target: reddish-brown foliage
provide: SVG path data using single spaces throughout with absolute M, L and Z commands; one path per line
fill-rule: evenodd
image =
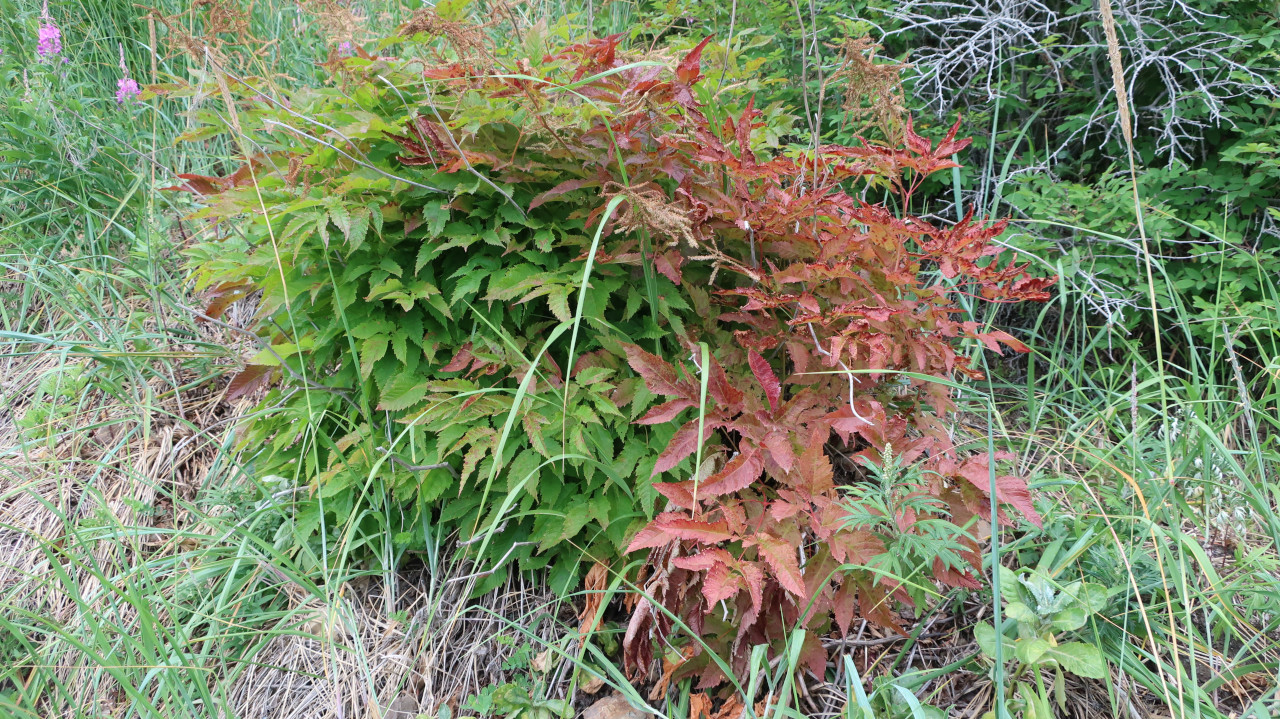
M 458 172 L 484 166 L 511 182 L 558 173 L 567 179 L 533 199 L 533 206 L 582 198 L 586 191 L 625 199 L 610 224 L 596 263 L 644 264 L 670 279 L 709 310 L 686 326 L 682 343 L 693 351 L 701 341 L 715 348 L 707 367 L 673 364 L 633 344 L 625 347 L 626 359 L 650 392 L 665 399 L 637 421 L 643 425 L 685 420 L 654 464 L 654 476 L 670 473 L 706 445 L 717 469 L 708 476 L 657 483 L 668 507 L 634 537 L 628 549 L 650 553 L 639 582 L 662 610 L 644 600 L 636 604 L 624 642 L 626 665 L 636 674 L 652 667 L 654 640 L 672 632 L 672 615 L 718 638 L 739 669 L 752 645 L 777 641 L 797 622 L 825 631 L 833 620 L 842 632 L 858 616 L 900 631 L 893 601 L 910 601 L 903 587 L 862 567 L 886 549 L 880 536 L 847 527 L 843 484 L 857 479 L 857 465 L 879 464 L 887 447 L 905 462 L 922 466 L 920 492 L 939 499 L 959 526 L 976 516 L 989 520 L 990 462 L 1003 458 L 958 451 L 945 420 L 954 410 L 951 387 L 931 380 L 983 376 L 958 349 L 961 339 L 977 340 L 992 351 L 1028 349 L 1008 334 L 960 318 L 962 295 L 997 302 L 1043 301 L 1053 280 L 1035 277 L 991 242 L 1006 226 L 969 217 L 949 227 L 864 199 L 887 194 L 905 209 L 927 175 L 956 166 L 953 156 L 968 145 L 953 128 L 936 146 L 905 123 L 903 146 L 824 146 L 805 152 L 759 156 L 751 143 L 763 116 L 749 103 L 739 115 L 714 122 L 697 99 L 704 40 L 671 70 L 626 63 L 617 50 L 620 35 L 573 45 L 546 60 L 572 64 L 573 94 L 609 111 L 588 121 L 586 130 L 554 132 L 540 163 L 466 148 L 439 121 L 419 116 L 398 136 L 402 163 Z M 457 65 L 427 69 L 425 76 L 457 92 L 516 98 L 543 109 L 563 100 L 556 82 L 537 83 L 518 77 L 491 77 Z M 1023 479 L 1001 475 L 994 485 L 998 501 L 1029 521 L 1040 522 Z M 970 569 L 933 562 L 933 578 L 944 585 L 977 587 L 978 546 L 969 541 Z M 737 624 L 729 633 L 711 630 L 706 617 L 723 603 Z M 709 288 L 686 279 L 691 262 L 711 267 Z M 811 634 L 804 661 L 822 667 L 821 646 Z M 700 437 L 696 409 L 702 404 L 699 377 L 706 373 L 707 399 Z M 465 347 L 444 370 L 462 370 L 472 359 Z M 837 473 L 830 458 L 833 447 L 853 461 Z M 702 662 L 704 686 L 721 678 L 714 664 Z M 901 532 L 910 533 L 917 516 L 892 517 Z M 590 225 L 603 219 L 604 201 L 586 217 Z M 190 177 L 186 187 L 201 193 L 204 178 Z
M 777 641 L 798 621 L 823 631 L 833 618 L 842 632 L 859 616 L 901 632 L 892 602 L 910 600 L 894 581 L 860 568 L 886 548 L 872 532 L 842 528 L 844 497 L 827 448 L 835 446 L 857 463 L 877 464 L 887 446 L 906 462 L 922 464 L 927 483 L 916 490 L 942 500 L 956 525 L 989 514 L 990 456 L 957 452 L 945 420 L 953 410 L 950 387 L 900 372 L 936 378 L 982 377 L 957 347 L 961 338 L 975 339 L 993 351 L 1028 349 L 1008 334 L 957 318 L 962 293 L 999 303 L 1046 299 L 1053 280 L 1033 277 L 991 242 L 1006 226 L 967 217 L 949 228 L 869 202 L 851 188 L 860 185 L 886 190 L 905 208 L 927 175 L 956 166 L 952 156 L 969 144 L 952 130 L 936 145 L 917 134 L 908 120 L 903 147 L 821 147 L 809 152 L 761 157 L 751 146 L 762 115 L 749 103 L 740 115 L 713 124 L 696 98 L 704 40 L 670 72 L 654 67 L 623 67 L 615 36 L 568 47 L 559 57 L 577 64 L 574 81 L 612 71 L 578 86 L 575 91 L 612 111 L 581 134 L 557 137 L 555 158 L 577 171 L 533 204 L 560 201 L 585 188 L 627 197 L 611 227 L 617 242 L 602 248 L 596 262 L 646 262 L 694 295 L 707 291 L 684 280 L 680 266 L 694 261 L 713 265 L 709 315 L 682 339 L 687 348 L 705 340 L 716 349 L 707 368 L 670 363 L 635 345 L 625 347 L 627 361 L 652 393 L 666 398 L 637 421 L 643 425 L 685 420 L 653 467 L 655 476 L 670 472 L 708 442 L 717 442 L 718 470 L 705 477 L 656 484 L 668 507 L 633 538 L 629 550 L 650 552 L 639 583 L 665 612 L 646 602 L 637 603 L 624 642 L 626 664 L 635 674 L 650 670 L 654 639 L 672 632 L 672 615 L 712 635 L 705 617 L 724 602 L 737 628 L 718 637 L 739 669 L 752 645 Z M 420 117 L 400 141 L 406 164 L 431 162 L 450 169 L 483 163 L 518 177 L 533 170 L 456 148 L 433 122 Z M 436 71 L 430 77 L 502 95 L 522 92 L 540 104 L 555 101 L 541 95 L 554 86 Z M 1000 475 L 995 485 L 998 500 L 1032 522 L 1039 522 L 1024 480 Z M 933 563 L 933 578 L 948 586 L 977 586 L 975 571 Z M 700 407 L 699 375 L 706 372 L 708 385 L 702 437 L 698 417 L 684 411 Z M 634 230 L 648 233 L 665 246 L 638 256 Z M 804 661 L 822 667 L 821 645 L 811 636 Z M 704 686 L 721 678 L 714 664 L 702 661 Z M 902 532 L 911 532 L 914 516 L 894 517 Z M 602 202 L 587 218 L 595 223 L 605 210 Z M 978 547 L 970 542 L 969 560 L 977 567 Z

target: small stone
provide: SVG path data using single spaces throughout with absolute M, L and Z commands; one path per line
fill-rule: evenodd
M 583 711 L 583 719 L 654 719 L 653 715 L 635 708 L 619 693 L 616 692 L 597 701 Z
M 410 694 L 402 694 L 391 702 L 384 715 L 384 719 L 415 719 L 419 714 L 419 703 L 417 698 Z

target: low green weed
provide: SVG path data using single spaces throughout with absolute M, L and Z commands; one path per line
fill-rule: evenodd
M 1055 715 L 1050 705 L 1050 693 L 1060 709 L 1066 710 L 1066 688 L 1064 672 L 1087 678 L 1102 679 L 1107 675 L 1108 667 L 1100 649 L 1092 643 L 1063 640 L 1064 635 L 1081 629 L 1108 605 L 1107 590 L 1101 585 L 1078 581 L 1062 586 L 1038 569 L 1017 572 L 1001 566 L 1006 616 L 1009 624 L 1016 629 L 1016 638 L 1006 637 L 1006 628 L 995 629 L 990 623 L 981 623 L 975 627 L 975 637 L 984 655 L 994 660 L 997 655 L 995 646 L 998 641 L 1003 644 L 1003 656 L 1014 658 L 1015 666 L 1008 676 L 1014 701 L 1010 701 L 1010 709 L 1026 717 L 1047 719 Z M 1052 672 L 1054 678 L 1046 690 L 1041 670 Z M 986 716 L 994 718 L 996 714 L 991 712 Z

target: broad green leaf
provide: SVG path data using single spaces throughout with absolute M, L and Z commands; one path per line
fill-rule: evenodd
M 1078 592 L 1076 598 L 1089 613 L 1095 613 L 1103 611 L 1108 606 L 1112 592 L 1102 585 L 1094 583 L 1084 583 Z
M 356 208 L 351 214 L 349 224 L 345 230 L 345 234 L 350 252 L 356 252 L 365 241 L 367 236 L 370 218 L 369 208 L 361 206 Z
M 1011 619 L 1020 623 L 1025 623 L 1033 625 L 1038 624 L 1040 617 L 1029 607 L 1021 601 L 1015 601 L 1009 603 L 1005 608 L 1005 615 Z
M 984 654 L 992 658 L 996 657 L 997 633 L 993 626 L 985 621 L 975 625 L 974 632 L 975 640 Z M 1014 656 L 1015 648 L 1014 643 L 1004 636 L 1000 636 L 999 640 L 1002 645 L 1002 655 L 1006 660 Z
M 1082 677 L 1097 679 L 1103 679 L 1108 674 L 1107 663 L 1100 649 L 1096 646 L 1080 642 L 1066 642 L 1055 647 L 1045 654 L 1046 658 L 1051 658 L 1058 662 L 1065 670 Z
M 397 411 L 405 409 L 421 401 L 426 396 L 431 382 L 411 372 L 405 372 L 396 376 L 387 386 L 382 393 L 378 409 Z
M 562 322 L 569 322 L 573 319 L 570 311 L 568 302 L 570 293 L 574 290 L 572 287 L 564 285 L 554 285 L 549 291 L 547 295 L 547 300 L 549 308 L 553 315 Z
M 328 215 L 330 219 L 343 233 L 344 237 L 349 239 L 351 226 L 351 215 L 349 210 L 339 201 L 328 203 Z
M 1056 613 L 1051 617 L 1050 622 L 1051 626 L 1057 631 L 1074 631 L 1084 626 L 1089 616 L 1085 609 L 1079 606 L 1070 606 L 1065 609 Z
M 1053 648 L 1050 642 L 1041 638 L 1033 638 L 1029 639 L 1020 639 L 1015 642 L 1015 655 L 1019 661 L 1028 666 L 1033 666 L 1040 662 L 1041 658 Z
M 373 365 L 385 355 L 389 346 L 389 338 L 384 335 L 377 335 L 363 342 L 360 349 L 360 373 L 362 378 L 368 378 L 372 371 Z

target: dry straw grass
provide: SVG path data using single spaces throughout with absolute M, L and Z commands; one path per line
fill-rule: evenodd
M 0 595 L 6 611 L 46 617 L 73 631 L 32 636 L 40 661 L 64 687 L 37 711 L 44 716 L 72 715 L 86 708 L 113 715 L 132 705 L 129 694 L 107 670 L 120 669 L 67 638 L 88 628 L 134 639 L 147 633 L 180 635 L 180 626 L 147 624 L 172 612 L 143 615 L 116 590 L 137 576 L 141 564 L 170 558 L 194 572 L 203 565 L 205 548 L 229 540 L 217 496 L 250 483 L 226 453 L 237 419 L 257 400 L 224 401 L 225 379 L 172 392 L 197 378 L 180 368 L 170 381 L 152 379 L 142 395 L 163 398 L 144 406 L 91 390 L 78 399 L 77 412 L 45 430 L 40 441 L 15 423 L 38 401 L 34 390 L 43 376 L 66 369 L 66 359 L 50 353 L 30 353 L 4 361 L 5 404 L 0 420 Z M 248 589 L 278 595 L 279 614 L 250 629 L 257 637 L 246 654 L 209 665 L 208 680 L 214 694 L 224 696 L 228 706 L 209 715 L 282 719 L 408 718 L 446 704 L 456 710 L 466 698 L 511 676 L 503 665 L 522 644 L 558 641 L 573 616 L 544 586 L 513 577 L 504 588 L 475 601 L 468 599 L 474 582 L 458 581 L 476 571 L 466 562 L 442 563 L 434 573 L 422 566 L 384 575 L 342 578 L 328 590 L 320 576 L 304 577 L 259 560 Z M 222 322 L 193 324 L 203 341 L 248 351 L 242 334 L 234 330 L 252 315 L 252 297 L 230 306 Z M 156 607 L 183 607 L 182 582 L 157 583 L 146 601 Z M 562 687 L 572 666 L 554 667 Z M 70 579 L 58 579 L 59 567 Z
M 256 719 L 336 719 L 355 716 L 412 717 L 448 706 L 455 715 L 466 698 L 509 679 L 510 673 L 502 666 L 514 651 L 511 643 L 498 637 L 515 637 L 517 626 L 552 642 L 560 633 L 556 623 L 531 624 L 529 619 L 546 613 L 556 600 L 545 588 L 512 579 L 506 587 L 475 602 L 468 601 L 466 582 L 450 582 L 421 569 L 376 579 L 357 580 L 344 585 L 339 597 L 329 605 L 309 596 L 296 605 L 298 633 L 276 634 L 258 654 L 253 663 L 228 689 L 238 716 Z
M 217 388 L 203 385 L 181 392 L 170 392 L 170 383 L 158 376 L 132 390 L 146 397 L 164 397 L 145 407 L 95 388 L 76 398 L 74 412 L 32 432 L 16 424 L 36 403 L 52 401 L 33 392 L 42 378 L 68 369 L 68 358 L 48 351 L 8 357 L 4 411 L 0 424 L 0 591 L 4 605 L 47 617 L 66 627 L 84 627 L 98 623 L 105 612 L 117 626 L 136 627 L 137 615 L 128 604 L 122 604 L 102 578 L 126 575 L 141 560 L 182 549 L 169 540 L 175 530 L 192 528 L 197 520 L 181 506 L 200 492 L 220 452 L 218 432 L 201 432 L 201 427 L 226 428 L 226 419 L 237 409 L 219 402 Z M 98 667 L 75 647 L 53 634 L 38 639 L 55 675 L 88 705 L 112 704 L 122 697 L 119 687 L 95 679 Z M 172 383 L 179 387 L 197 378 L 192 373 L 178 370 Z M 65 337 L 92 346 L 99 337 Z M 71 582 L 59 581 L 56 570 L 66 572 Z M 212 330 L 209 341 L 225 341 Z

